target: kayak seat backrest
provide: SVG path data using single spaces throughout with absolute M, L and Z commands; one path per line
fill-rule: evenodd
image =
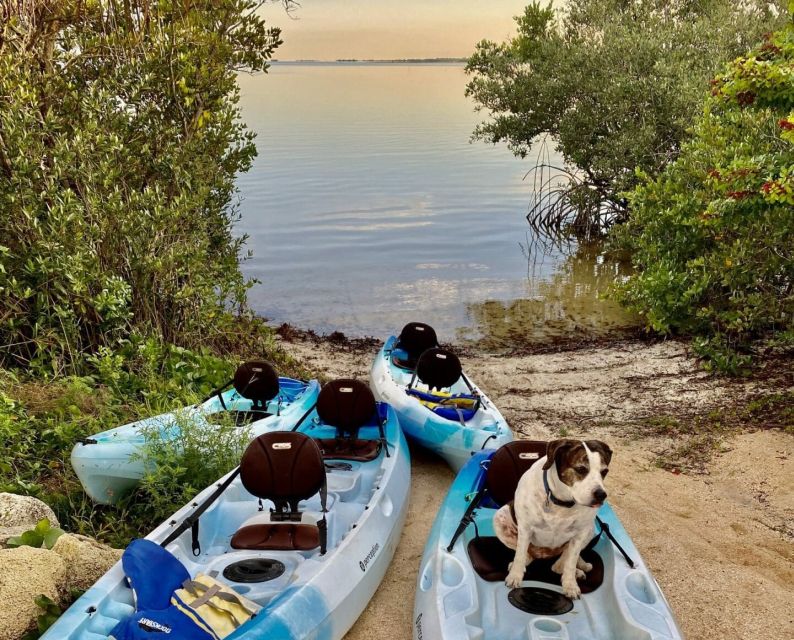
M 427 350 L 438 346 L 436 331 L 429 325 L 418 322 L 410 322 L 404 326 L 396 342 L 392 357 L 394 364 L 401 368 L 413 371 L 421 354 Z
M 462 366 L 457 356 L 452 352 L 439 348 L 434 348 L 424 351 L 417 362 L 416 375 L 420 381 L 427 385 L 431 390 L 435 389 L 440 390 L 451 387 L 461 378 Z
M 323 459 L 320 449 L 313 439 L 299 432 L 275 432 L 261 435 L 250 444 L 243 455 L 240 466 L 240 478 L 247 491 L 258 498 L 270 500 L 276 505 L 270 516 L 271 522 L 244 526 L 235 533 L 231 540 L 231 548 L 254 550 L 309 550 L 320 546 L 320 531 L 317 525 L 300 523 L 301 515 L 298 509 L 298 503 L 320 493 L 323 497 L 326 484 L 326 473 Z
M 327 383 L 322 389 L 319 395 L 316 408 L 318 416 L 324 424 L 335 427 L 336 431 L 336 438 L 316 439 L 325 458 L 361 461 L 371 461 L 379 455 L 381 447 L 381 440 L 358 439 L 360 428 L 366 425 L 377 424 L 377 407 L 375 399 L 369 387 L 361 381 L 350 379 L 339 379 Z
M 233 379 L 233 385 L 237 393 L 244 398 L 252 401 L 257 405 L 263 405 L 274 399 L 278 395 L 280 387 L 279 378 L 272 365 L 264 361 L 248 361 L 238 366 Z
M 487 493 L 491 500 L 500 506 L 504 505 L 513 500 L 518 483 L 521 477 L 533 464 L 546 455 L 547 445 L 546 441 L 518 440 L 506 444 L 499 448 L 491 457 L 485 479 Z

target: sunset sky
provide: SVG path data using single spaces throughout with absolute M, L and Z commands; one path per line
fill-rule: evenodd
M 528 0 L 303 0 L 289 17 L 278 3 L 266 6 L 262 12 L 271 24 L 282 27 L 284 44 L 277 52 L 277 58 L 283 60 L 306 59 L 333 60 L 343 58 L 402 58 L 463 57 L 469 55 L 478 41 L 484 38 L 502 40 L 514 31 L 513 17 L 522 12 Z

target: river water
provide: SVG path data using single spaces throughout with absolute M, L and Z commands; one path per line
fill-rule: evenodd
M 632 323 L 616 304 L 599 298 L 610 282 L 626 272 L 621 266 L 604 261 L 597 248 L 585 246 L 562 251 L 535 237 L 524 218 L 533 194 L 533 181 L 524 179 L 537 158 L 518 159 L 505 147 L 469 141 L 479 116 L 464 93 L 466 78 L 462 64 L 377 64 L 283 63 L 274 65 L 268 75 L 240 76 L 243 118 L 257 136 L 258 156 L 251 170 L 238 180 L 242 198 L 238 231 L 247 234 L 252 257 L 243 262 L 244 273 L 261 281 L 249 293 L 253 309 L 274 323 L 286 322 L 321 332 L 341 331 L 349 335 L 387 336 L 412 319 L 428 322 L 446 339 L 467 340 L 482 339 L 495 345 L 507 345 L 573 333 L 599 333 Z

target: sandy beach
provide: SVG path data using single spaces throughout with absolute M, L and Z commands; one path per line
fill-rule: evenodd
M 630 340 L 598 346 L 554 349 L 534 354 L 490 354 L 467 350 L 462 358 L 467 371 L 500 407 L 518 437 L 551 439 L 560 435 L 597 437 L 609 442 L 615 452 L 607 485 L 611 502 L 666 595 L 687 638 L 706 640 L 794 639 L 794 437 L 780 430 L 756 429 L 723 434 L 712 456 L 691 455 L 691 466 L 661 468 L 658 460 L 678 444 L 681 436 L 644 433 L 640 426 L 660 415 L 679 416 L 682 420 L 719 409 L 744 395 L 763 392 L 763 384 L 708 377 L 679 342 L 649 344 Z M 393 562 L 377 594 L 346 638 L 350 640 L 410 639 L 415 580 L 426 536 L 453 475 L 440 459 L 413 446 L 411 501 L 406 525 Z M 282 344 L 310 368 L 327 377 L 352 376 L 366 379 L 377 346 L 369 341 L 336 342 L 295 335 Z

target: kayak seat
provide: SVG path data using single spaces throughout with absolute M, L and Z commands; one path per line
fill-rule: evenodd
M 280 386 L 279 378 L 272 365 L 264 361 L 248 361 L 238 366 L 233 379 L 233 385 L 237 393 L 242 397 L 252 401 L 255 409 L 261 409 L 278 395 Z
M 378 424 L 377 407 L 374 396 L 368 386 L 360 381 L 352 379 L 339 379 L 327 383 L 320 392 L 316 408 L 318 416 L 325 425 L 335 426 L 337 436 L 333 438 L 315 439 L 324 458 L 366 462 L 376 459 L 380 453 L 382 444 L 381 439 L 359 439 L 358 435 L 361 428 L 366 425 Z
M 247 550 L 290 550 L 307 551 L 320 547 L 319 530 L 317 526 L 308 524 L 292 523 L 279 523 L 277 524 L 259 524 L 244 526 L 235 533 L 231 541 L 232 548 Z
M 436 331 L 429 325 L 418 322 L 410 322 L 404 326 L 396 341 L 392 355 L 392 361 L 396 366 L 411 371 L 415 370 L 419 357 L 427 350 L 438 346 Z
M 324 459 L 331 459 L 367 462 L 374 460 L 379 456 L 382 447 L 380 440 L 341 438 L 331 438 L 327 439 L 317 439 L 316 441 L 321 450 Z
M 230 544 L 233 549 L 258 550 L 310 550 L 319 546 L 324 554 L 327 522 L 324 516 L 315 524 L 301 524 L 302 514 L 298 508 L 299 502 L 320 493 L 321 512 L 326 510 L 327 490 L 325 464 L 319 447 L 313 439 L 299 432 L 275 432 L 264 434 L 252 441 L 243 455 L 240 466 L 240 478 L 246 490 L 258 498 L 272 501 L 275 507 L 270 510 L 268 523 L 244 525 L 232 536 Z
M 515 551 L 507 547 L 495 536 L 474 537 L 468 544 L 467 551 L 474 570 L 483 580 L 490 582 L 496 582 L 505 580 L 509 571 L 508 566 L 513 560 Z M 586 575 L 585 579 L 577 581 L 583 593 L 589 593 L 596 590 L 603 582 L 604 576 L 604 565 L 600 555 L 593 550 L 585 550 L 580 555 L 587 562 L 591 563 L 594 567 Z M 523 579 L 557 585 L 561 585 L 561 576 L 550 569 L 557 558 L 535 559 L 529 565 Z
M 452 387 L 462 376 L 462 366 L 460 361 L 454 353 L 440 348 L 433 348 L 425 351 L 419 358 L 416 368 L 416 375 L 420 381 L 427 385 L 430 390 L 436 389 L 440 390 Z
M 395 349 L 392 353 L 392 361 L 395 366 L 408 371 L 414 371 L 419 357 L 412 357 L 405 351 L 401 349 Z

